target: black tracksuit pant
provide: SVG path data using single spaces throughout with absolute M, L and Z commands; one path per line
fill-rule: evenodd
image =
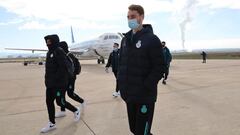
M 206 63 L 206 58 L 204 56 L 203 61 L 202 63 Z
M 117 76 L 118 72 L 117 71 L 113 71 L 114 75 L 116 79 L 116 92 L 120 91 L 119 90 L 119 87 L 117 81 Z
M 164 80 L 167 80 L 168 78 L 170 65 L 168 65 L 167 64 L 166 69 L 164 73 Z
M 127 103 L 128 120 L 129 120 L 130 131 L 135 135 L 152 135 L 151 133 L 151 129 L 153 117 L 154 111 L 155 103 L 141 104 L 131 103 Z
M 48 112 L 49 117 L 49 121 L 53 123 L 54 125 L 55 123 L 55 108 L 54 101 L 56 98 L 57 105 L 61 106 L 62 107 L 66 108 L 73 112 L 77 111 L 77 108 L 72 105 L 66 101 L 64 96 L 65 90 L 56 89 L 52 88 L 47 88 L 46 93 L 46 101 Z
M 76 94 L 74 93 L 75 85 L 76 77 L 75 77 L 69 80 L 69 82 L 67 92 L 68 96 L 74 100 L 80 103 L 83 103 L 85 101 L 83 99 Z M 65 111 L 65 107 L 63 106 L 61 106 L 61 111 Z M 65 98 L 66 92 L 65 90 L 64 94 L 64 98 Z

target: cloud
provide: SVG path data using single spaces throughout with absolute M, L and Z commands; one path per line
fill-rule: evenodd
M 0 5 L 4 7 L 9 11 L 20 15 L 24 17 L 35 17 L 50 20 L 56 20 L 61 19 L 67 17 L 71 18 L 94 19 L 103 19 L 103 20 L 114 17 L 114 15 L 125 14 L 129 5 L 134 3 L 143 5 L 147 12 L 148 13 L 156 12 L 161 11 L 171 11 L 172 9 L 170 1 L 154 0 L 147 0 L 149 1 L 141 0 L 120 0 L 122 1 L 103 0 L 99 1 L 95 0 L 89 0 L 85 1 L 79 0 L 70 0 L 66 1 L 56 0 L 43 0 L 39 1 L 29 0 L 1 0 Z
M 14 24 L 18 24 L 23 22 L 23 20 L 21 19 L 16 19 L 11 21 L 5 22 L 0 22 L 0 26 L 4 26 Z
M 228 9 L 240 9 L 240 5 L 239 0 L 197 0 L 199 1 L 199 5 L 202 6 L 206 6 L 210 8 L 211 9 L 227 8 Z
M 183 10 L 187 0 L 123 0 L 119 1 L 107 0 L 67 0 L 28 0 L 0 0 L 0 7 L 4 8 L 9 12 L 16 14 L 18 17 L 18 19 L 25 20 L 22 22 L 18 22 L 20 26 L 19 29 L 55 29 L 64 27 L 68 27 L 71 25 L 75 25 L 79 28 L 84 29 L 102 29 L 119 28 L 122 24 L 121 22 L 125 21 L 128 8 L 129 4 L 138 4 L 143 5 L 146 15 L 163 12 L 172 13 L 175 17 L 179 14 L 175 14 Z M 240 3 L 236 0 L 198 0 L 198 6 L 205 7 L 211 9 L 219 8 L 223 8 L 240 9 Z M 2 22 L 0 25 L 8 25 L 13 23 L 5 22 L 7 23 Z M 51 25 L 43 24 L 43 22 L 53 24 Z
M 75 28 L 77 28 L 85 30 L 93 30 L 91 29 L 98 30 L 104 30 L 115 29 L 119 27 L 117 25 L 113 25 L 99 24 L 94 22 L 78 21 L 68 21 L 70 20 L 63 22 L 59 22 L 55 24 L 50 24 L 42 23 L 38 21 L 34 21 L 24 22 L 26 23 L 19 27 L 19 30 L 26 30 L 24 29 L 31 30 L 47 30 L 58 29 L 63 28 L 67 26 L 67 27 L 72 26 Z M 79 25 L 80 24 L 82 25 Z
M 5 8 L 9 12 L 16 14 L 21 19 L 26 20 L 22 27 L 21 25 L 19 29 L 27 29 L 31 28 L 36 29 L 50 29 L 62 27 L 64 25 L 69 27 L 69 23 L 82 25 L 78 27 L 85 28 L 99 28 L 95 25 L 101 24 L 101 27 L 106 28 L 117 27 L 110 24 L 110 23 L 114 23 L 122 21 L 125 21 L 127 11 L 129 5 L 134 3 L 143 5 L 145 9 L 147 15 L 152 13 L 161 12 L 170 12 L 172 9 L 171 3 L 169 1 L 153 0 L 124 0 L 120 1 L 104 0 L 99 1 L 95 0 L 89 0 L 85 1 L 79 0 L 70 0 L 66 1 L 56 0 L 43 0 L 39 1 L 31 0 L 0 0 L 0 6 Z M 51 22 L 49 23 L 54 22 L 56 26 L 42 25 L 40 20 Z
M 19 27 L 20 30 L 25 29 L 46 29 L 47 28 L 46 25 L 42 24 L 38 23 L 40 22 L 34 21 L 30 21 L 32 22 L 28 22 L 24 24 L 24 25 Z

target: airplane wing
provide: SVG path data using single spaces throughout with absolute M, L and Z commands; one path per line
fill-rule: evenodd
M 30 49 L 16 48 L 5 48 L 5 50 L 13 50 L 28 51 L 32 51 L 33 54 L 35 51 L 42 52 L 46 52 L 49 50 L 45 49 Z M 70 50 L 71 53 L 72 51 L 72 53 L 77 55 L 81 55 L 86 52 L 90 51 L 92 49 L 87 48 L 86 49 L 76 50 Z
M 32 51 L 33 54 L 35 51 L 40 51 L 47 52 L 49 50 L 45 49 L 29 49 L 15 48 L 4 48 L 7 50 L 15 50 L 28 51 Z

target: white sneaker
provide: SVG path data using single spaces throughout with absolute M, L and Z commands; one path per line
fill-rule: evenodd
M 47 126 L 41 129 L 41 133 L 46 133 L 52 130 L 56 129 L 56 124 L 54 124 L 50 122 L 46 125 Z
M 74 112 L 74 121 L 76 121 L 76 122 L 80 120 L 80 118 L 81 112 L 79 107 L 77 107 L 77 111 Z
M 114 92 L 113 95 L 114 97 L 118 97 L 119 96 L 118 92 Z
M 61 112 L 57 112 L 55 115 L 55 118 L 65 117 L 66 115 L 65 111 L 59 111 Z

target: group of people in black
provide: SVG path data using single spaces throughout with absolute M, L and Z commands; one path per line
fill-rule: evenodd
M 154 34 L 152 26 L 149 24 L 143 24 L 144 16 L 144 8 L 140 5 L 130 5 L 128 8 L 128 12 L 127 16 L 128 20 L 128 25 L 131 30 L 125 33 L 120 45 L 118 43 L 114 43 L 113 47 L 113 51 L 110 55 L 106 67 L 106 71 L 108 72 L 110 65 L 116 78 L 116 90 L 112 95 L 116 97 L 120 95 L 126 104 L 128 118 L 130 131 L 135 135 L 153 135 L 151 132 L 152 123 L 154 112 L 155 104 L 157 97 L 158 82 L 163 78 L 162 84 L 165 84 L 168 77 L 169 69 L 172 58 L 169 49 L 165 46 L 166 42 L 161 42 L 159 38 Z M 57 35 L 49 35 L 44 38 L 49 49 L 47 54 L 46 65 L 45 83 L 47 88 L 46 95 L 46 100 L 50 122 L 40 131 L 47 132 L 56 128 L 55 117 L 60 117 L 65 116 L 65 108 L 68 109 L 74 113 L 74 121 L 79 121 L 81 110 L 86 102 L 74 93 L 74 83 L 76 79 L 76 72 L 74 77 L 69 77 L 69 66 L 68 61 L 70 55 L 72 62 L 76 58 L 68 51 L 66 42 L 59 42 L 59 39 Z M 66 90 L 69 96 L 80 103 L 80 107 L 75 107 L 65 100 L 65 96 Z M 61 111 L 55 116 L 54 100 L 56 99 L 58 105 L 61 106 Z

